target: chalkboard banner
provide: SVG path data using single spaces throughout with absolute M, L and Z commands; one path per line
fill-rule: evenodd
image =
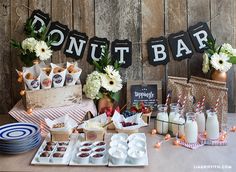
M 145 105 L 153 107 L 154 110 L 157 110 L 157 96 L 158 98 L 157 91 L 157 85 L 153 84 L 154 85 L 132 85 L 131 88 L 131 105 L 134 105 L 142 101 L 143 101 Z

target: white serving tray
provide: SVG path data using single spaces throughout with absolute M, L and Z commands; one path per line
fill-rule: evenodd
M 108 166 L 113 167 L 137 167 L 148 166 L 149 165 L 148 161 L 148 157 L 147 154 L 146 154 L 142 161 L 143 162 L 141 162 L 138 164 L 132 164 L 130 163 L 128 157 L 126 160 L 124 164 L 114 164 L 109 160 Z
M 128 157 L 126 160 L 124 164 L 113 164 L 110 160 L 109 158 L 108 166 L 111 167 L 138 167 L 147 166 L 149 165 L 148 160 L 147 150 L 146 149 L 146 154 L 143 159 L 139 164 L 134 164 L 130 163 Z M 146 142 L 146 138 L 145 133 L 136 133 L 139 135 L 143 135 L 143 138 L 145 138 L 145 142 Z
M 105 156 L 103 163 L 99 164 L 95 164 L 91 162 L 87 163 L 79 163 L 74 160 L 75 158 L 76 152 L 75 154 L 74 152 L 73 157 L 69 163 L 69 166 L 107 166 L 108 164 L 108 155 Z
M 66 156 L 64 160 L 65 161 L 59 162 L 61 163 L 57 162 L 51 162 L 53 161 L 45 162 L 41 162 L 38 160 L 38 156 L 39 154 L 42 150 L 47 141 L 51 140 L 50 139 L 50 133 L 45 139 L 39 148 L 34 157 L 32 161 L 31 162 L 32 165 L 63 165 L 61 166 L 69 165 L 69 163 L 71 159 L 71 153 L 73 150 L 74 145 L 77 141 L 79 139 L 79 135 L 77 134 L 72 134 L 71 139 L 69 142 L 69 146 L 68 144 L 67 149 L 65 153 L 66 155 L 64 156 Z
M 77 151 L 76 152 L 76 147 L 79 143 L 79 142 L 78 140 L 77 144 L 74 145 L 74 151 L 72 153 L 72 157 L 70 162 L 69 163 L 70 166 L 107 166 L 108 164 L 108 158 L 109 158 L 107 150 L 106 151 L 106 155 L 105 155 L 103 163 L 99 164 L 95 164 L 91 162 L 87 163 L 80 163 L 75 160 L 76 155 Z M 106 150 L 108 147 L 107 145 L 107 147 Z

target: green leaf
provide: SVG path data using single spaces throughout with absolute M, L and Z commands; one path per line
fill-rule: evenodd
M 102 66 L 100 65 L 99 64 L 97 61 L 93 61 L 94 67 L 95 65 L 95 70 L 99 71 L 100 72 L 104 71 L 103 70 Z
M 97 95 L 99 99 L 103 98 L 103 93 L 99 92 L 98 91 L 98 95 Z
M 120 97 L 120 93 L 118 92 L 115 93 L 111 92 L 110 94 L 111 98 L 117 102 L 119 101 Z
M 232 56 L 229 60 L 230 63 L 235 64 L 236 64 L 236 56 Z
M 28 50 L 26 54 L 21 54 L 20 57 L 21 61 L 27 66 L 29 66 L 27 67 L 33 66 L 33 60 L 36 60 L 37 58 L 35 53 L 30 53 Z
M 10 44 L 13 46 L 11 47 L 22 49 L 21 44 L 21 43 L 17 41 L 12 39 L 10 42 Z

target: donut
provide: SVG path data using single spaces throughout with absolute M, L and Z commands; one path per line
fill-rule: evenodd
M 27 73 L 25 76 L 26 79 L 30 80 L 34 80 L 35 78 L 33 74 L 31 73 Z
M 43 68 L 43 71 L 47 74 L 45 75 L 49 75 L 51 71 L 51 68 Z
M 69 73 L 77 73 L 78 71 L 79 70 L 75 69 L 71 72 Z
M 67 69 L 69 73 L 72 73 L 74 70 L 74 65 L 70 65 Z
M 54 74 L 59 73 L 65 70 L 64 69 L 64 68 L 59 67 L 55 67 L 53 70 L 53 72 Z

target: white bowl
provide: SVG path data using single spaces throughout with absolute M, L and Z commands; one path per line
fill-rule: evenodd
M 77 152 L 75 159 L 78 163 L 83 164 L 88 164 L 89 163 L 90 155 L 89 153 L 85 152 L 79 152 L 78 154 Z M 87 154 L 87 156 L 81 156 L 81 155 L 85 154 L 83 155 Z
M 102 146 L 97 146 L 93 148 L 92 151 L 93 152 L 100 153 L 104 153 L 104 155 L 106 151 L 106 147 Z
M 131 148 L 144 148 L 146 151 L 146 142 L 142 140 L 138 139 L 134 139 L 128 143 L 128 147 Z
M 93 143 L 93 146 L 96 147 L 102 147 L 106 148 L 106 143 L 103 141 L 97 141 Z
M 115 134 L 111 137 L 111 141 L 117 140 L 126 142 L 128 137 L 128 135 L 124 133 L 117 133 L 119 134 Z
M 93 142 L 89 141 L 82 141 L 84 142 L 80 142 L 79 145 L 81 148 L 82 146 L 85 147 L 83 146 L 88 147 L 93 147 Z
M 91 153 L 92 152 L 92 148 L 91 147 L 81 146 L 83 147 L 79 147 L 78 151 L 81 152 Z
M 131 134 L 128 138 L 128 140 L 129 142 L 135 139 L 136 140 L 141 140 L 146 141 L 146 136 L 142 133 L 133 133 L 135 134 Z
M 38 156 L 38 161 L 44 163 L 49 162 L 51 154 L 53 153 L 48 151 L 42 151 L 44 152 L 40 152 Z M 41 154 L 45 152 L 48 152 L 49 154 L 49 156 L 47 157 L 41 157 Z
M 94 152 L 90 154 L 90 159 L 93 164 L 103 164 L 104 162 L 105 155 L 102 153 L 100 153 Z M 97 155 L 102 155 L 98 157 L 94 157 Z
M 51 159 L 53 163 L 62 163 L 64 161 L 65 157 L 65 156 L 64 152 L 55 152 L 51 154 Z M 63 155 L 62 157 L 56 157 L 52 156 L 56 153 L 64 154 Z
M 114 140 L 110 142 L 110 147 L 114 147 L 123 149 L 127 150 L 128 149 L 128 145 L 127 142 L 120 141 L 116 140 Z
M 132 148 L 128 150 L 128 157 L 130 161 L 130 163 L 134 164 L 138 164 L 142 163 L 144 159 L 146 154 L 146 150 L 143 148 Z
M 127 150 L 119 148 L 113 147 L 108 150 L 109 156 L 110 159 L 112 163 L 117 165 L 118 164 L 124 164 L 126 160 L 127 156 Z

